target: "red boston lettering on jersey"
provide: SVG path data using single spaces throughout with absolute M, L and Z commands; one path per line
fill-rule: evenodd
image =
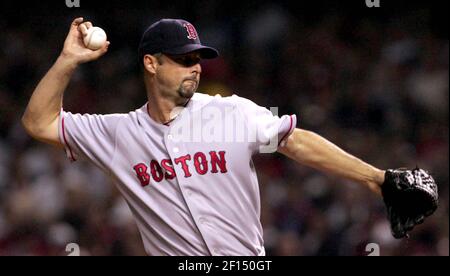
M 225 155 L 225 151 L 221 151 L 219 152 L 220 158 L 219 157 L 215 151 L 212 151 L 209 153 L 211 157 L 211 162 L 212 168 L 211 172 L 214 173 L 218 173 L 217 165 L 218 166 L 219 166 L 221 174 L 222 173 L 227 173 L 226 162 Z
M 189 160 L 191 160 L 191 155 L 184 155 L 186 156 L 182 156 L 176 159 L 175 160 L 175 164 L 179 165 L 181 162 L 182 168 L 185 174 L 185 178 L 191 177 L 192 176 L 189 170 L 189 168 L 187 162 Z
M 207 175 L 209 168 L 211 168 L 210 172 L 216 174 L 220 172 L 224 174 L 228 172 L 227 168 L 226 153 L 225 151 L 216 152 L 216 151 L 209 152 L 210 160 L 208 160 L 208 155 L 200 151 L 194 154 L 193 159 L 190 154 L 176 158 L 172 163 L 172 159 L 165 159 L 160 162 L 156 160 L 151 160 L 149 165 L 150 169 L 150 173 L 149 175 L 147 165 L 142 163 L 138 164 L 133 167 L 137 177 L 143 187 L 150 185 L 151 178 L 158 183 L 164 180 L 171 180 L 177 177 L 175 166 L 181 167 L 184 173 L 185 178 L 190 178 L 192 175 L 189 167 L 193 164 L 195 168 L 195 172 L 199 175 Z M 187 162 L 192 160 L 194 162 Z
M 194 165 L 198 174 L 203 175 L 204 175 L 207 173 L 208 169 L 208 163 L 207 158 L 205 154 L 201 152 L 199 152 L 194 155 Z
M 172 165 L 172 161 L 169 159 L 165 159 L 161 161 L 161 164 L 163 168 L 166 172 L 165 173 L 165 179 L 167 180 L 171 180 L 175 178 L 176 177 L 176 173 Z
M 187 38 L 190 39 L 194 40 L 198 38 L 198 36 L 197 32 L 195 28 L 192 24 L 186 23 L 185 25 L 184 23 L 184 27 L 186 28 L 188 34 Z
M 139 180 L 143 188 L 144 187 L 150 184 L 150 175 L 147 173 L 148 167 L 144 164 L 141 163 L 133 167 Z
M 163 179 L 164 175 L 161 167 L 157 161 L 156 160 L 152 160 L 150 166 L 151 170 L 151 174 L 155 182 L 161 182 Z

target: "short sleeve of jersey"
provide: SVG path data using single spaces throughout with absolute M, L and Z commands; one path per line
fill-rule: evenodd
M 81 158 L 85 158 L 91 161 L 103 170 L 109 170 L 108 164 L 112 159 L 115 148 L 115 134 L 118 123 L 123 116 L 118 114 L 106 115 L 74 114 L 61 110 L 59 121 L 59 137 L 61 142 L 64 146 L 68 158 L 73 162 Z
M 256 142 L 251 145 L 254 152 L 261 152 L 262 147 L 266 147 L 275 146 L 272 151 L 265 151 L 267 152 L 275 152 L 279 146 L 283 144 L 296 127 L 297 123 L 297 119 L 296 115 L 285 115 L 280 117 L 277 115 L 272 113 L 269 109 L 262 107 L 247 99 L 235 95 L 233 96 L 240 113 L 243 115 L 248 127 L 249 132 L 254 134 L 254 141 Z

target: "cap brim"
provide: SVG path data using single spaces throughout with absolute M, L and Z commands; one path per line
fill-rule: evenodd
M 178 55 L 190 53 L 195 51 L 199 51 L 201 58 L 206 59 L 211 59 L 215 58 L 219 56 L 219 52 L 215 49 L 211 47 L 201 45 L 197 44 L 190 44 L 180 47 L 168 50 L 164 50 L 163 53 L 174 55 Z

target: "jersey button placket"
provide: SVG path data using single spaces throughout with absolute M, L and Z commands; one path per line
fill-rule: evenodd
M 170 133 L 170 127 L 169 130 L 165 133 L 164 138 L 165 145 L 167 152 L 171 159 L 175 169 L 176 173 L 176 179 L 182 195 L 186 201 L 187 207 L 202 237 L 205 242 L 205 245 L 212 254 L 211 244 L 211 237 L 209 237 L 207 229 L 205 229 L 205 221 L 203 217 L 199 213 L 196 207 L 195 203 L 192 198 L 194 196 L 193 192 L 189 190 L 187 181 L 185 183 L 184 172 L 175 163 L 175 159 L 179 157 L 180 149 L 176 143 L 174 135 Z M 202 217 L 202 223 L 198 220 Z
M 174 141 L 174 137 L 173 135 L 169 133 L 167 136 L 167 141 L 171 143 L 175 142 Z M 178 154 L 180 151 L 178 147 L 174 146 L 172 148 L 172 152 Z M 166 148 L 170 148 L 169 146 Z

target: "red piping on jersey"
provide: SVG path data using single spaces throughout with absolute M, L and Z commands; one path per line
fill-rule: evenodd
M 292 114 L 291 116 L 290 114 L 290 126 L 288 131 L 279 142 L 278 146 L 280 146 L 282 142 L 288 135 L 291 131 L 293 124 Z
M 70 153 L 70 157 L 72 161 L 76 161 L 76 159 L 75 159 L 71 148 L 67 141 L 65 134 L 64 117 L 62 119 L 62 127 L 63 137 L 64 141 L 68 148 Z

